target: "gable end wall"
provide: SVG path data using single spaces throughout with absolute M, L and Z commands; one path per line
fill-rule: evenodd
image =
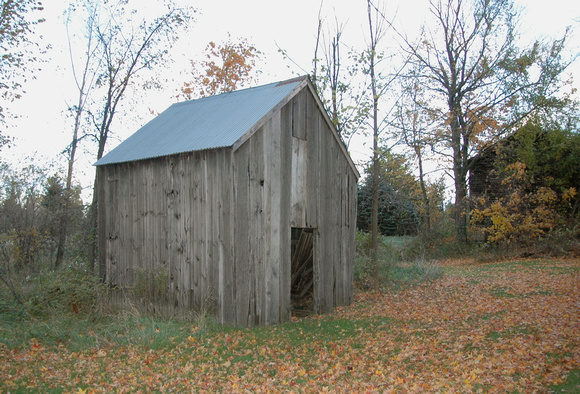
M 99 219 L 99 264 L 113 290 L 112 302 L 118 305 L 139 302 L 156 310 L 150 312 L 171 316 L 203 311 L 212 312 L 222 323 L 243 326 L 266 325 L 288 321 L 291 315 L 290 294 L 291 227 L 314 228 L 314 304 L 316 312 L 323 313 L 352 302 L 357 190 L 356 186 L 358 175 L 344 155 L 344 148 L 332 130 L 310 89 L 306 86 L 269 118 L 237 149 L 201 151 L 149 160 L 98 167 Z M 151 298 L 135 300 L 136 294 Z

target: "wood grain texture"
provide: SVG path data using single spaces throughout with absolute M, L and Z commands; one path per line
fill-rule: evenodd
M 165 157 L 98 167 L 99 227 L 98 238 L 100 271 L 108 283 L 117 290 L 112 298 L 113 303 L 142 302 L 168 316 L 210 312 L 223 324 L 246 326 L 278 324 L 291 318 L 291 228 L 310 228 L 312 236 L 312 284 L 315 312 L 324 313 L 339 305 L 348 305 L 352 300 L 355 245 L 356 203 L 358 174 L 328 118 L 321 110 L 320 100 L 313 96 L 311 86 L 307 84 L 288 98 L 235 147 L 193 152 Z

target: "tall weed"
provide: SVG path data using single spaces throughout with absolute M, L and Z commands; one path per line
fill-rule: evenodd
M 416 237 L 407 236 L 389 237 L 380 237 L 377 256 L 377 260 L 373 262 L 370 244 L 370 234 L 362 232 L 356 232 L 357 252 L 354 270 L 355 285 L 361 289 L 381 288 L 413 284 L 428 280 L 432 280 L 441 276 L 442 272 L 436 260 L 430 259 L 424 244 Z

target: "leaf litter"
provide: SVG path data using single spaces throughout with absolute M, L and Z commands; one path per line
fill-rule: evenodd
M 54 390 L 83 393 L 153 391 L 177 392 L 186 391 L 261 392 L 282 391 L 313 392 L 546 392 L 553 386 L 565 382 L 569 373 L 580 368 L 580 260 L 557 260 L 553 259 L 479 264 L 458 261 L 443 263 L 446 273 L 442 278 L 395 291 L 356 291 L 354 305 L 338 308 L 334 314 L 303 318 L 280 326 L 249 329 L 226 329 L 198 334 L 193 327 L 187 339 L 158 349 L 135 344 L 119 347 L 109 345 L 73 352 L 64 343 L 52 349 L 34 338 L 26 349 L 0 348 L 0 392 Z

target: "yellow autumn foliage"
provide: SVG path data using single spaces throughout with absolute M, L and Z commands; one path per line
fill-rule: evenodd
M 506 192 L 497 201 L 490 201 L 483 197 L 477 199 L 476 208 L 471 211 L 471 224 L 479 226 L 487 234 L 487 242 L 508 244 L 517 243 L 526 243 L 544 235 L 556 225 L 558 217 L 557 206 L 559 201 L 557 193 L 549 187 L 543 187 L 530 191 L 529 185 L 526 180 L 526 168 L 525 164 L 517 162 L 506 167 L 502 185 L 506 187 Z M 567 190 L 561 200 L 569 199 L 575 195 L 575 190 Z

